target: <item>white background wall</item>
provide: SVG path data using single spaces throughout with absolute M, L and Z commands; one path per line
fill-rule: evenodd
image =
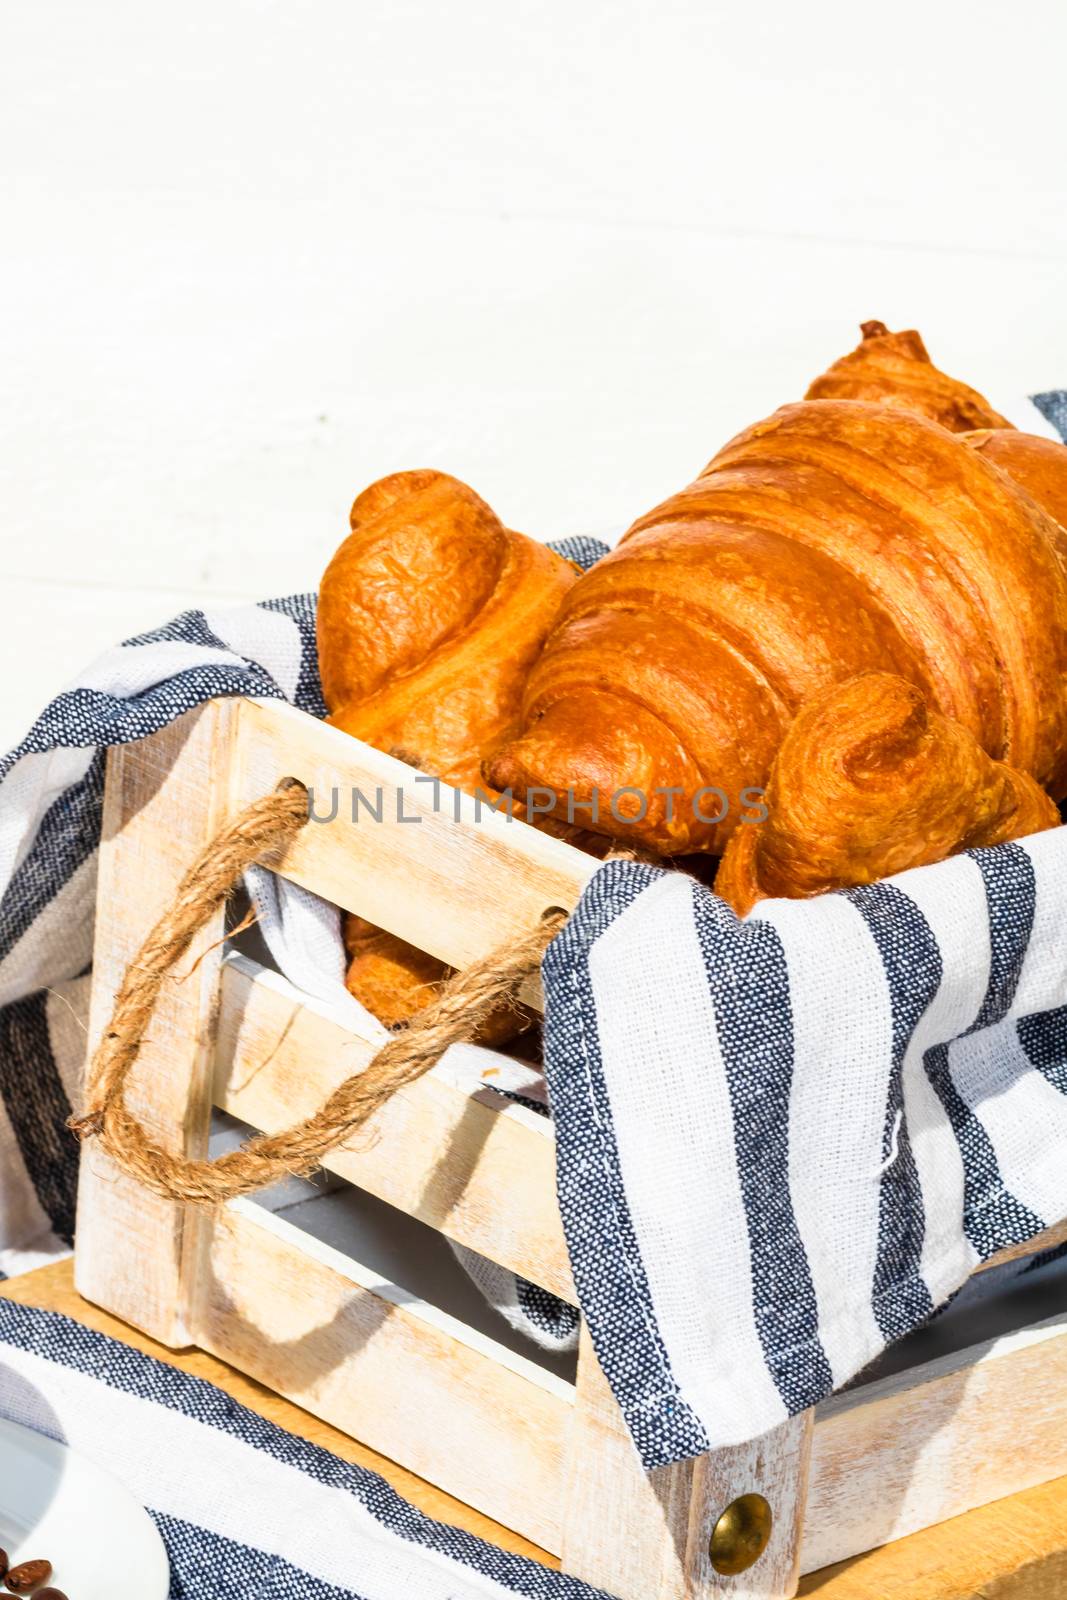
M 1067 382 L 1067 9 L 1062 0 L 808 4 L 579 0 L 306 0 L 301 4 L 190 0 L 164 7 L 131 0 L 9 0 L 0 19 L 0 322 L 5 327 L 0 408 L 0 747 L 14 742 L 45 698 L 101 648 L 194 602 L 313 589 L 360 486 L 396 467 L 436 464 L 469 480 L 513 526 L 543 536 L 619 526 L 688 479 L 733 430 L 798 394 L 871 316 L 922 328 L 939 362 L 1003 400 Z

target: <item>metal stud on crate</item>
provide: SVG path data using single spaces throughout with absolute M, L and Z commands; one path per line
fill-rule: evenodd
M 79 1203 L 76 1277 L 81 1293 L 168 1345 L 204 1348 L 552 1552 L 571 1572 L 626 1600 L 781 1600 L 795 1592 L 799 1574 L 864 1551 L 872 1542 L 871 1506 L 892 1504 L 896 1535 L 1067 1472 L 1067 1334 L 1062 1317 L 847 1392 L 752 1442 L 645 1473 L 583 1325 L 574 1381 L 434 1306 L 360 1261 L 243 1197 L 210 1210 L 181 1204 L 134 1181 L 95 1140 L 84 1163 Z M 398 789 L 408 768 L 289 707 L 235 700 L 212 702 L 148 739 L 110 752 L 101 856 L 91 1035 L 102 1039 L 126 971 L 193 860 L 229 821 L 291 776 L 310 788 Z M 125 1106 L 151 1144 L 172 1156 L 177 1172 L 205 1154 L 213 1106 L 272 1136 L 311 1116 L 379 1051 L 380 1041 L 359 1037 L 273 972 L 224 954 L 222 906 L 204 918 L 182 961 L 183 982 L 163 983 L 124 1091 Z M 555 1195 L 553 1127 L 526 1107 L 470 1089 L 441 1066 L 410 1082 L 378 1107 L 360 1139 L 334 1145 L 322 1158 L 327 1171 L 570 1303 L 577 1304 Z M 465 970 L 537 925 L 547 907 L 573 907 L 596 863 L 563 842 L 491 814 L 474 823 L 472 800 L 436 813 L 427 799 L 424 826 L 303 827 L 274 866 L 279 873 Z M 908 1477 L 916 1463 L 902 1448 L 918 1416 L 938 1425 L 936 1470 Z M 537 1006 L 540 985 L 530 981 L 522 997 Z
M 773 1517 L 770 1505 L 762 1494 L 752 1493 L 740 1496 L 728 1505 L 715 1523 L 709 1543 L 709 1557 L 716 1572 L 728 1576 L 739 1575 L 755 1564 L 766 1549 L 772 1533 Z

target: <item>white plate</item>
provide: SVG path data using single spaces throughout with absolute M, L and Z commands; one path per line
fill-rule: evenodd
M 110 1473 L 66 1446 L 9 1421 L 0 1419 L 0 1544 L 13 1564 L 41 1557 L 52 1561 L 54 1572 L 49 1581 L 74 1600 L 168 1600 L 169 1564 L 158 1531 L 144 1509 Z

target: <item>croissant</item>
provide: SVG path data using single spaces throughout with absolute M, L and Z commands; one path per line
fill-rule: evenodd
M 553 632 L 527 682 L 521 733 L 485 765 L 491 783 L 519 794 L 538 784 L 599 810 L 588 825 L 665 856 L 724 848 L 754 789 L 763 787 L 786 730 L 803 703 L 835 683 L 871 671 L 892 672 L 923 692 L 932 710 L 954 720 L 995 760 L 1006 761 L 1061 799 L 1067 788 L 1067 574 L 1059 558 L 1063 530 L 989 455 L 917 412 L 850 399 L 817 399 L 789 405 L 728 443 L 692 485 L 637 521 L 617 548 L 570 589 Z
M 1067 446 L 1056 441 L 1014 429 L 1010 430 L 984 430 L 960 435 L 963 441 L 997 466 L 1049 513 L 1056 525 L 1054 533 L 1055 546 L 1062 562 L 1067 566 Z
M 356 499 L 351 512 L 351 532 L 329 564 L 320 587 L 317 622 L 320 675 L 331 724 L 462 789 L 481 787 L 480 762 L 518 728 L 523 682 L 578 571 L 542 544 L 507 529 L 472 489 L 441 472 L 424 470 L 394 474 L 373 484 Z M 434 997 L 435 986 L 450 973 L 446 965 L 358 917 L 345 920 L 349 990 L 388 1026 L 403 1022 Z M 509 1011 L 487 1023 L 483 1043 L 515 1032 L 515 1015 Z
M 916 410 L 954 431 L 967 430 L 961 435 L 969 445 L 979 450 L 1030 493 L 1062 527 L 1067 527 L 1067 447 L 1053 440 L 1021 431 L 993 410 L 981 394 L 933 367 L 920 334 L 914 329 L 891 334 L 880 321 L 862 323 L 863 342 L 810 385 L 806 398 L 853 398 Z
M 722 857 L 714 888 L 742 916 L 765 897 L 799 898 L 862 884 L 975 847 L 993 845 L 1059 825 L 1059 811 L 1033 778 L 989 757 L 965 728 L 929 709 L 925 696 L 916 686 L 890 674 L 870 674 L 830 687 L 805 705 L 787 731 L 771 769 L 765 797 L 767 820 L 736 828 Z
M 913 329 L 892 334 L 882 322 L 872 320 L 861 324 L 862 341 L 852 352 L 841 358 L 809 386 L 805 399 L 849 399 L 887 403 L 920 413 L 954 432 L 988 428 L 1007 429 L 1013 425 L 997 413 L 977 391 L 945 374 L 933 365 L 920 334 Z
M 401 1026 L 433 996 L 448 970 L 441 961 L 356 915 L 346 915 L 343 924 L 344 943 L 349 962 L 345 985 L 375 1017 L 387 1027 Z
M 351 532 L 327 567 L 319 591 L 317 630 L 323 692 L 332 723 L 375 747 L 401 753 L 458 788 L 479 784 L 481 758 L 492 754 L 518 724 L 523 682 L 577 573 L 575 568 L 544 545 L 507 529 L 473 490 L 444 473 L 426 470 L 398 473 L 374 483 L 356 498 L 351 514 Z

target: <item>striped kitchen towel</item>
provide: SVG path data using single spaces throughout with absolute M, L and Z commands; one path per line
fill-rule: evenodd
M 294 1436 L 242 1406 L 217 1388 L 54 1313 L 38 1311 L 0 1298 L 0 1415 L 68 1444 L 118 1478 L 150 1513 L 164 1541 L 171 1568 L 170 1600 L 515 1600 L 608 1600 L 600 1591 L 426 1516 L 400 1498 L 380 1476 Z
M 559 1199 L 583 1315 L 643 1459 L 651 1467 L 754 1436 L 845 1383 L 886 1345 L 925 1321 L 981 1260 L 1067 1214 L 1067 832 L 1056 832 L 924 869 L 870 889 L 802 903 L 762 903 L 745 923 L 688 877 L 620 860 L 601 867 L 545 960 L 547 1086 L 557 1134 Z M 70 1238 L 77 1156 L 64 1124 L 77 1091 L 83 1041 L 76 1022 L 91 948 L 92 892 L 105 745 L 142 737 L 213 694 L 279 695 L 320 716 L 312 596 L 230 611 L 191 613 L 114 651 L 46 711 L 0 776 L 0 1249 Z M 321 999 L 347 1005 L 336 911 L 263 872 L 251 884 L 270 951 L 287 977 Z M 512 1322 L 545 1344 L 574 1342 L 574 1312 L 489 1264 L 467 1260 L 472 1276 Z M 1064 418 L 1067 396 L 1039 397 L 1045 418 Z
M 892 1342 L 925 1322 L 982 1261 L 1067 1216 L 1067 828 L 898 875 L 878 885 L 803 901 L 764 901 L 742 922 L 721 900 L 686 875 L 620 860 L 602 865 L 546 957 L 546 1069 L 557 1134 L 558 1189 L 579 1298 L 603 1367 L 648 1467 L 755 1436 L 831 1394 Z

